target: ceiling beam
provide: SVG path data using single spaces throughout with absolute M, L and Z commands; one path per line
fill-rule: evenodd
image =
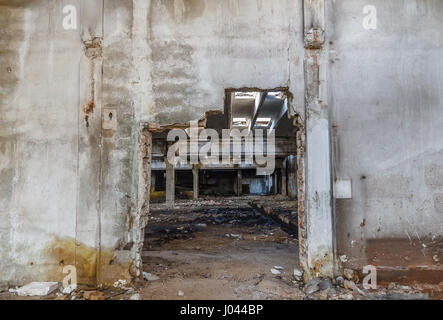
M 265 91 L 264 92 L 260 92 L 258 96 L 257 97 L 255 105 L 254 112 L 251 122 L 249 126 L 249 131 L 250 133 L 253 129 L 257 120 L 259 114 L 262 108 L 269 92 Z
M 279 114 L 274 120 L 273 118 L 273 122 L 270 129 L 273 130 L 275 130 L 278 126 L 281 120 L 286 114 L 287 116 L 288 108 L 288 99 L 286 98 L 283 103 Z

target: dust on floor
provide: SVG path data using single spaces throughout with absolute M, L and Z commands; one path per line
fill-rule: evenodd
M 272 219 L 255 205 L 252 198 L 237 198 L 233 199 L 189 201 L 178 202 L 173 210 L 169 209 L 163 204 L 152 205 L 150 219 L 145 231 L 145 241 L 143 253 L 144 280 L 138 279 L 132 284 L 118 283 L 112 288 L 95 288 L 79 287 L 77 291 L 69 295 L 63 295 L 59 292 L 40 298 L 27 297 L 26 299 L 93 299 L 119 300 L 123 299 L 142 300 L 178 300 L 182 299 L 197 300 L 253 300 L 286 299 L 345 300 L 370 299 L 416 299 L 441 298 L 440 294 L 432 296 L 421 293 L 419 288 L 413 288 L 394 284 L 371 291 L 362 290 L 361 283 L 349 290 L 343 283 L 344 278 L 312 280 L 305 285 L 301 280 L 298 268 L 298 243 L 296 237 L 296 231 L 278 223 L 278 216 L 287 215 L 287 209 L 283 199 L 269 198 L 270 203 L 277 211 L 274 215 L 277 219 Z M 23 299 L 11 293 L 0 293 L 0 299 Z M 439 294 L 443 289 L 438 286 L 437 290 Z M 278 214 L 278 208 L 282 208 L 282 214 Z

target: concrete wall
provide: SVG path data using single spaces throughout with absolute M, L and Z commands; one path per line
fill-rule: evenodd
M 76 218 L 78 194 L 78 178 L 79 136 L 78 131 L 79 103 L 79 64 L 82 53 L 82 45 L 77 34 L 65 32 L 61 29 L 61 3 L 42 1 L 0 1 L 0 144 L 0 280 L 23 283 L 32 279 L 48 278 L 51 273 L 61 273 L 60 264 L 74 264 L 74 244 L 76 233 Z M 58 247 L 63 242 L 63 248 Z
M 235 0 L 221 1 L 214 0 L 170 1 L 151 1 L 148 16 L 148 35 L 152 66 L 151 73 L 152 93 L 153 101 L 145 115 L 146 120 L 164 123 L 182 122 L 202 118 L 207 110 L 224 110 L 224 89 L 229 88 L 251 87 L 268 88 L 288 86 L 295 97 L 294 105 L 303 105 L 303 76 L 300 72 L 303 65 L 302 36 L 302 1 Z
M 92 1 L 81 0 L 65 1 L 1 1 L 0 19 L 1 31 L 1 71 L 0 128 L 0 208 L 1 218 L 0 232 L 1 244 L 0 281 L 18 285 L 33 280 L 62 280 L 64 265 L 76 265 L 80 283 L 110 282 L 117 278 L 130 278 L 134 273 L 134 257 L 136 253 L 132 245 L 138 173 L 136 169 L 137 135 L 138 131 L 134 117 L 134 103 L 130 91 L 133 80 L 131 29 L 133 17 L 132 5 L 122 5 L 120 1 Z M 77 8 L 77 30 L 65 30 L 62 25 L 63 9 L 69 3 Z
M 76 264 L 82 282 L 108 282 L 137 275 L 137 247 L 133 242 L 140 238 L 143 221 L 139 219 L 137 144 L 140 120 L 165 124 L 200 119 L 207 110 L 224 110 L 224 89 L 240 87 L 270 88 L 287 86 L 292 94 L 291 113 L 304 111 L 303 38 L 302 0 L 228 0 L 134 0 L 0 1 L 0 258 L 0 281 L 18 285 L 31 280 L 61 280 L 63 265 Z M 326 4 L 326 49 L 328 63 L 320 68 L 327 91 L 321 93 L 329 105 L 331 122 L 334 178 L 352 178 L 353 196 L 352 200 L 337 200 L 335 205 L 337 253 L 346 255 L 356 264 L 367 263 L 374 248 L 381 248 L 393 238 L 409 248 L 411 239 L 420 242 L 415 247 L 429 265 L 433 252 L 423 247 L 443 234 L 442 85 L 442 2 L 435 0 L 371 1 L 378 8 L 378 29 L 366 30 L 362 28 L 364 0 L 328 0 Z M 78 30 L 62 29 L 63 6 L 70 3 L 78 8 Z
M 334 176 L 339 179 L 352 179 L 352 200 L 336 200 L 336 224 L 337 250 L 340 255 L 346 254 L 355 265 L 373 264 L 403 266 L 414 265 L 433 265 L 432 257 L 436 254 L 441 255 L 434 246 L 442 243 L 443 227 L 443 112 L 443 32 L 443 2 L 436 0 L 421 1 L 411 0 L 379 1 L 327 1 L 327 42 L 329 53 L 329 62 L 327 79 L 334 157 Z M 363 9 L 369 3 L 377 8 L 377 30 L 367 30 L 363 26 Z
M 20 284 L 33 280 L 61 280 L 63 265 L 77 265 L 80 282 L 108 282 L 137 275 L 135 239 L 140 239 L 140 225 L 135 225 L 138 218 L 137 195 L 138 178 L 137 159 L 138 121 L 145 120 L 161 123 L 184 122 L 202 117 L 207 110 L 223 110 L 224 89 L 234 87 L 252 87 L 269 88 L 288 86 L 294 95 L 293 107 L 303 103 L 301 1 L 217 1 L 213 0 L 175 1 L 131 1 L 99 0 L 45 1 L 41 0 L 11 1 L 2 0 L 0 14 L 1 45 L 0 154 L 0 240 L 0 281 L 12 284 Z M 69 4 L 77 8 L 78 30 L 63 30 L 63 6 Z

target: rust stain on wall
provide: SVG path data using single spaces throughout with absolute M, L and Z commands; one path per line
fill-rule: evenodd
M 111 249 L 98 249 L 80 244 L 76 244 L 74 239 L 62 239 L 55 237 L 42 254 L 46 257 L 48 265 L 47 279 L 53 281 L 57 281 L 61 282 L 66 275 L 62 273 L 65 265 L 74 265 L 77 270 L 77 279 L 79 284 L 92 285 L 99 283 L 105 285 L 112 285 L 116 280 L 123 279 L 131 283 L 132 279 L 131 270 L 132 262 L 123 258 L 118 251 Z

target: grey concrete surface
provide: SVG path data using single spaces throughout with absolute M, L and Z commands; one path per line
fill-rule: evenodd
M 131 279 L 139 272 L 133 263 L 138 255 L 140 235 L 132 226 L 138 218 L 138 138 L 140 121 L 168 124 L 199 119 L 209 110 L 224 110 L 224 89 L 247 87 L 263 88 L 288 87 L 293 96 L 290 102 L 290 115 L 305 114 L 305 86 L 302 0 L 228 0 L 144 0 L 122 1 L 112 0 L 14 1 L 0 0 L 0 284 L 18 285 L 33 281 L 61 281 L 65 264 L 78 266 L 81 281 L 91 283 L 110 283 L 118 279 Z M 365 0 L 327 0 L 325 7 L 325 58 L 319 76 L 319 96 L 328 107 L 333 179 L 352 179 L 352 199 L 334 201 L 335 250 L 360 266 L 369 262 L 368 243 L 374 240 L 399 239 L 407 242 L 415 240 L 424 245 L 443 236 L 443 47 L 443 2 L 436 0 L 416 0 L 370 1 L 377 9 L 377 30 L 365 30 L 363 26 Z M 63 7 L 69 4 L 77 7 L 78 29 L 63 30 Z

